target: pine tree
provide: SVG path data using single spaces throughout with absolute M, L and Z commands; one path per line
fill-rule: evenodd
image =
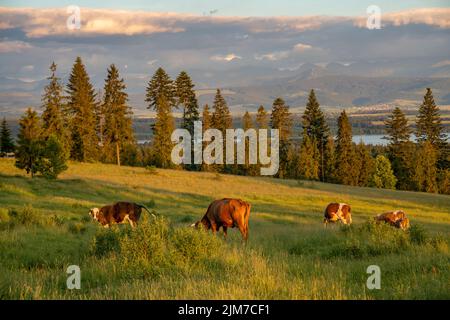
M 411 147 L 415 148 L 410 140 L 411 129 L 409 128 L 407 120 L 404 113 L 397 106 L 393 111 L 392 115 L 385 121 L 385 128 L 387 135 L 385 138 L 389 140 L 389 147 L 388 157 L 391 162 L 394 173 L 397 178 L 397 188 L 406 190 L 412 186 L 410 181 L 412 174 L 410 165 L 412 156 L 411 152 Z
M 448 168 L 450 165 L 450 151 L 449 144 L 444 133 L 444 129 L 442 125 L 442 120 L 439 112 L 439 108 L 436 106 L 431 89 L 428 87 L 422 104 L 420 107 L 416 122 L 416 135 L 419 142 L 429 141 L 438 153 L 438 167 L 442 169 Z
M 182 128 L 187 129 L 193 138 L 194 132 L 194 122 L 199 120 L 199 113 L 198 102 L 195 93 L 194 89 L 194 85 L 191 79 L 188 74 L 184 71 L 182 71 L 177 78 L 175 82 L 175 86 L 177 101 L 177 105 L 181 105 L 183 108 L 183 119 Z
M 324 166 L 325 170 L 325 181 L 333 183 L 336 182 L 336 162 L 335 145 L 334 141 L 332 137 L 329 137 L 326 146 L 324 153 L 326 155 L 324 156 L 325 160 Z
M 355 175 L 353 163 L 354 161 L 354 153 L 352 141 L 352 129 L 349 120 L 345 111 L 345 109 L 341 114 L 338 119 L 338 129 L 336 141 L 336 178 L 339 183 L 351 185 L 355 180 Z
M 371 178 L 373 174 L 374 166 L 373 160 L 368 149 L 362 141 L 355 147 L 355 168 L 356 166 L 355 172 L 357 172 L 356 178 L 353 184 L 359 186 L 368 186 Z
M 302 144 L 300 150 L 300 154 L 298 158 L 298 175 L 301 179 L 314 180 L 319 180 L 319 152 L 315 138 L 311 138 L 306 134 L 304 134 Z
M 26 170 L 27 174 L 31 174 L 31 178 L 38 172 L 43 153 L 43 147 L 41 137 L 42 128 L 37 113 L 30 108 L 28 108 L 24 116 L 20 119 L 19 124 L 20 128 L 18 136 L 16 155 L 16 161 L 15 165 L 17 168 Z
M 217 89 L 215 97 L 213 106 L 212 123 L 211 122 L 212 127 L 221 131 L 225 138 L 226 130 L 232 128 L 232 120 L 230 112 L 226 102 L 221 93 L 220 89 Z
M 149 83 L 146 89 L 146 100 L 149 104 L 148 109 L 152 109 L 158 112 L 158 109 L 161 107 L 158 103 L 164 101 L 164 108 L 168 108 L 170 110 L 176 106 L 176 96 L 175 87 L 173 82 L 163 68 L 158 68 Z
M 8 126 L 7 122 L 5 118 L 3 118 L 3 120 L 1 124 L 0 133 L 0 156 L 5 154 L 8 153 L 14 152 L 15 148 L 15 147 L 11 134 L 11 132 Z
M 174 120 L 169 107 L 169 103 L 165 100 L 164 96 L 159 96 L 158 107 L 156 117 L 156 121 L 152 128 L 153 132 L 152 153 L 152 161 L 155 166 L 163 168 L 170 168 L 174 166 L 171 160 L 171 153 L 173 146 L 173 144 L 171 140 L 171 136 L 174 129 Z
M 436 164 L 438 159 L 437 152 L 435 148 L 430 141 L 425 141 L 420 143 L 419 147 L 414 157 L 414 163 L 413 165 L 414 169 L 413 180 L 416 186 L 416 191 L 422 191 L 434 193 L 438 191 L 437 180 L 437 169 Z
M 198 101 L 195 95 L 195 94 L 191 95 L 187 104 L 184 110 L 182 128 L 187 129 L 190 133 L 193 138 L 194 134 L 194 123 L 200 119 L 199 112 Z
M 247 138 L 245 141 L 245 163 L 243 167 L 243 174 L 248 175 L 255 175 L 256 173 L 256 168 L 254 164 L 250 164 L 250 156 L 249 152 L 250 152 L 249 142 Z M 242 127 L 244 131 L 246 131 L 253 128 L 254 127 L 253 123 L 252 118 L 248 111 L 246 111 L 242 119 Z
M 109 68 L 107 78 L 105 79 L 103 103 L 102 104 L 102 110 L 104 114 L 104 120 L 103 131 L 101 134 L 104 138 L 104 151 L 107 156 L 107 159 L 116 159 L 116 163 L 120 166 L 120 157 L 121 151 L 126 144 L 134 141 L 131 117 L 132 113 L 131 109 L 128 105 L 128 96 L 125 91 L 126 87 L 123 78 L 120 78 L 118 70 L 113 63 Z
M 287 106 L 282 98 L 277 98 L 274 102 L 272 108 L 271 120 L 271 124 L 272 129 L 278 129 L 280 141 L 279 142 L 279 161 L 280 163 L 278 172 L 276 177 L 282 178 L 287 176 L 289 165 L 289 161 L 291 154 L 291 149 L 290 141 L 292 129 L 292 122 L 291 115 L 289 111 L 289 106 Z
M 319 163 L 319 173 L 322 180 L 324 180 L 325 171 L 324 166 L 326 159 L 324 159 L 324 155 L 329 134 L 329 128 L 326 123 L 324 115 L 320 108 L 320 106 L 315 94 L 314 90 L 311 90 L 309 95 L 308 100 L 305 111 L 302 117 L 303 136 L 307 135 L 310 139 L 310 141 L 316 143 L 319 153 L 315 154 L 314 164 L 315 162 Z
M 64 115 L 63 88 L 59 78 L 56 75 L 56 71 L 57 65 L 53 62 L 50 67 L 51 75 L 47 78 L 50 82 L 44 89 L 44 93 L 42 97 L 42 108 L 44 109 L 42 115 L 42 135 L 45 140 L 51 135 L 55 135 L 62 144 L 66 154 L 70 149 L 70 133 L 67 127 L 67 120 Z
M 213 108 L 213 112 L 212 116 L 211 123 L 212 128 L 216 129 L 222 132 L 223 138 L 223 146 L 224 162 L 226 158 L 226 129 L 232 129 L 232 118 L 228 107 L 226 102 L 221 93 L 220 89 L 217 89 L 214 101 Z M 215 165 L 214 168 L 226 173 L 232 173 L 234 166 L 226 165 Z
M 256 125 L 258 129 L 267 129 L 269 124 L 269 118 L 267 113 L 262 105 L 258 108 L 256 118 Z
M 71 141 L 71 158 L 80 161 L 92 161 L 98 159 L 98 138 L 96 130 L 96 118 L 95 114 L 96 104 L 96 95 L 85 68 L 80 57 L 77 57 L 72 69 L 66 91 L 68 93 L 67 102 L 67 111 L 70 117 Z
M 401 144 L 410 140 L 411 129 L 409 128 L 407 120 L 405 115 L 398 106 L 393 111 L 392 115 L 385 121 L 385 129 L 388 136 L 384 138 L 389 140 L 391 146 L 397 146 Z
M 44 177 L 48 179 L 56 179 L 59 174 L 64 171 L 68 168 L 66 163 L 67 159 L 67 153 L 64 149 L 64 145 L 60 142 L 58 138 L 55 134 L 51 134 L 44 143 L 44 148 L 41 161 L 39 162 L 38 171 L 41 172 Z
M 375 160 L 374 168 L 374 172 L 371 181 L 371 185 L 372 185 L 378 188 L 395 189 L 396 182 L 396 178 L 392 170 L 391 165 L 389 159 L 382 155 L 378 155 Z
M 211 128 L 211 126 L 212 118 L 210 113 L 208 104 L 207 103 L 204 107 L 202 115 L 202 133 L 203 135 L 205 131 Z M 202 162 L 201 169 L 201 171 L 208 171 L 211 169 L 210 166 Z M 203 151 L 206 146 L 206 142 L 203 142 L 202 145 L 202 149 Z
M 174 129 L 174 120 L 172 114 L 172 109 L 175 105 L 175 90 L 173 82 L 167 74 L 161 67 L 154 74 L 147 87 L 146 101 L 150 104 L 146 108 L 156 110 L 156 121 L 152 127 L 153 132 L 152 153 L 153 164 L 159 167 L 168 168 L 173 166 L 171 159 L 171 153 L 173 146 L 171 139 L 171 136 Z

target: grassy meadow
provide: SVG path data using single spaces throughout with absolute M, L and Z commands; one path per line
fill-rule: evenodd
M 27 177 L 24 171 L 16 170 L 13 159 L 0 159 L 0 299 L 450 299 L 450 196 L 355 187 L 303 181 L 245 177 L 207 173 L 125 167 L 100 164 L 70 163 L 69 169 L 55 181 Z M 247 245 L 243 245 L 237 228 L 229 230 L 229 240 L 189 228 L 190 224 L 201 217 L 212 200 L 223 197 L 239 197 L 251 203 L 250 236 Z M 89 219 L 88 208 L 102 206 L 119 200 L 127 200 L 144 204 L 158 214 L 156 220 L 144 212 L 140 226 L 133 232 L 127 224 L 107 230 Z M 353 224 L 350 228 L 335 226 L 324 228 L 322 224 L 323 211 L 328 202 L 348 202 L 352 206 Z M 394 209 L 403 209 L 409 216 L 413 228 L 408 232 L 368 222 L 375 214 Z M 79 265 L 81 269 L 81 290 L 66 289 L 66 268 L 70 265 Z M 381 290 L 369 290 L 366 286 L 368 265 L 378 265 L 381 270 Z

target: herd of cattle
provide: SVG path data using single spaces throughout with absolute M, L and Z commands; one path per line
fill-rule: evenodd
M 216 200 L 211 203 L 208 208 L 202 219 L 191 225 L 192 227 L 210 230 L 214 233 L 222 228 L 225 238 L 227 235 L 227 229 L 237 227 L 241 233 L 244 240 L 248 239 L 248 229 L 251 206 L 249 203 L 240 199 L 224 198 L 225 199 Z M 101 208 L 92 208 L 89 213 L 93 220 L 97 221 L 103 226 L 107 228 L 114 224 L 129 223 L 132 227 L 136 227 L 142 212 L 143 208 L 153 215 L 145 206 L 139 204 L 127 202 L 117 202 L 111 205 L 107 205 Z M 330 203 L 325 209 L 323 222 L 326 227 L 328 223 L 335 223 L 339 222 L 349 226 L 352 223 L 351 208 L 348 204 L 342 203 Z M 377 215 L 374 219 L 378 222 L 383 222 L 400 229 L 405 230 L 409 228 L 409 220 L 403 211 L 398 210 Z

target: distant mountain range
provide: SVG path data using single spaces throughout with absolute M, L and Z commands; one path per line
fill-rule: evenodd
M 265 69 L 256 69 L 252 67 L 222 71 L 222 86 L 224 94 L 232 112 L 255 111 L 261 104 L 269 108 L 276 97 L 283 97 L 294 110 L 304 106 L 310 89 L 314 88 L 322 106 L 327 108 L 342 107 L 354 107 L 388 103 L 392 104 L 398 101 L 408 101 L 412 105 L 418 105 L 421 101 L 427 87 L 432 87 L 436 102 L 441 105 L 450 105 L 450 64 L 442 64 L 421 69 L 415 64 L 414 74 L 408 74 L 408 62 L 404 62 L 400 71 L 395 71 L 395 63 L 333 63 L 324 65 L 308 63 L 300 64 L 291 68 Z M 17 118 L 28 106 L 38 107 L 43 89 L 49 80 L 44 79 L 32 81 L 27 79 L 14 79 L 0 76 L 0 115 L 13 118 Z M 145 88 L 150 77 L 136 77 L 125 75 L 131 104 L 137 116 L 151 115 L 144 102 Z M 206 83 L 197 83 L 197 87 L 204 87 L 197 91 L 201 104 L 212 103 L 216 88 L 208 88 Z M 201 79 L 204 71 L 194 70 L 190 72 L 194 80 Z M 92 78 L 94 85 L 98 88 L 102 86 L 102 76 Z M 423 76 L 416 76 L 419 72 Z

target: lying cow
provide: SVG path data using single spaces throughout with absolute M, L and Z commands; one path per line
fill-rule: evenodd
M 127 202 L 117 202 L 112 205 L 107 205 L 101 208 L 94 208 L 90 209 L 89 213 L 92 218 L 100 223 L 103 227 L 107 228 L 114 224 L 128 223 L 134 228 L 137 224 L 140 218 L 141 214 L 143 208 L 150 213 L 150 211 L 144 206 L 139 204 Z
M 398 211 L 387 212 L 376 216 L 375 219 L 378 222 L 384 222 L 389 224 L 400 229 L 405 230 L 409 228 L 409 220 L 404 212 L 400 210 L 396 210 Z
M 237 227 L 241 233 L 244 240 L 248 240 L 248 227 L 251 205 L 243 200 L 237 199 L 226 198 L 213 201 L 209 206 L 205 214 L 201 220 L 190 226 L 198 228 L 202 226 L 207 230 L 211 229 L 214 234 L 217 231 L 222 227 L 225 237 L 227 236 L 227 229 Z
M 323 221 L 325 226 L 329 223 L 341 222 L 344 224 L 349 225 L 352 223 L 351 212 L 351 208 L 348 204 L 342 203 L 330 203 L 326 208 L 324 214 L 324 219 Z

